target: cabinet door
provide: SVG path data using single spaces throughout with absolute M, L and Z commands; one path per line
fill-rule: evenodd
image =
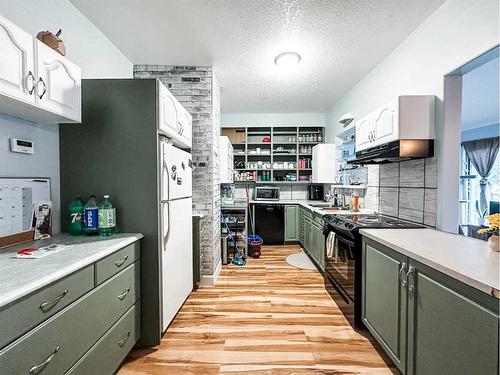
M 297 213 L 298 207 L 295 205 L 286 205 L 285 208 L 285 241 L 298 241 L 298 226 Z
M 381 107 L 375 111 L 374 116 L 374 127 L 375 141 L 371 144 L 374 146 L 388 142 L 398 139 L 399 135 L 398 106 L 398 99 L 396 99 Z
M 373 126 L 372 119 L 370 115 L 363 118 L 356 123 L 356 151 L 360 151 L 371 147 L 371 144 L 373 140 Z
M 35 83 L 34 72 L 33 47 L 33 38 L 28 34 L 0 15 L 0 93 L 9 97 L 34 104 L 35 100 L 35 95 L 33 95 L 33 88 Z
M 179 132 L 177 117 L 176 100 L 163 84 L 159 82 L 158 85 L 158 102 L 159 100 L 158 117 L 159 115 L 158 124 L 159 130 L 164 134 L 168 136 L 173 137 L 177 136 Z
M 401 372 L 405 374 L 406 356 L 406 317 L 407 297 L 405 285 L 406 257 L 375 242 L 364 239 L 362 251 L 362 321 L 373 335 Z
M 36 41 L 38 76 L 39 77 L 36 87 L 37 100 L 38 106 L 52 112 L 74 121 L 81 122 L 81 72 L 80 68 L 41 42 Z
M 317 225 L 315 225 L 314 230 L 315 246 L 316 254 L 316 258 L 318 262 L 318 264 L 323 270 L 324 266 L 324 251 L 325 239 L 322 230 L 321 226 Z
M 177 104 L 177 120 L 179 129 L 179 133 L 183 142 L 185 147 L 192 148 L 192 120 L 191 116 L 183 106 L 179 103 L 175 103 Z
M 311 222 L 309 218 L 307 217 L 305 217 L 304 224 L 304 249 L 308 252 L 306 253 L 311 254 L 311 248 L 310 244 L 311 240 Z
M 498 301 L 492 297 L 471 288 L 436 271 L 412 261 L 409 261 L 413 271 L 408 281 L 408 375 L 424 375 L 433 374 L 446 375 L 467 374 L 497 375 L 499 370 L 498 364 L 499 346 L 499 328 Z

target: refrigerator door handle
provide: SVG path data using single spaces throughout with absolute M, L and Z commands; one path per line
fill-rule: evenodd
M 164 209 L 166 209 L 166 219 L 165 216 L 165 212 L 163 212 L 162 219 L 162 225 L 163 245 L 163 251 L 165 251 L 167 242 L 168 242 L 170 230 L 170 219 L 169 206 L 169 202 L 166 202 L 162 204 L 164 205 Z

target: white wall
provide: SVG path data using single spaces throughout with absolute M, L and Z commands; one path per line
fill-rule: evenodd
M 0 0 L 0 14 L 17 24 L 21 28 L 35 36 L 40 31 L 48 30 L 55 33 L 62 28 L 62 38 L 66 47 L 67 57 L 81 67 L 83 78 L 121 78 L 133 76 L 133 65 L 108 38 L 67 0 Z
M 221 127 L 248 127 L 271 126 L 325 126 L 325 113 L 229 113 L 227 114 L 221 114 Z
M 132 63 L 89 21 L 67 0 L 0 0 L 0 13 L 7 18 L 35 36 L 38 31 L 45 30 L 56 32 L 60 27 L 64 30 L 62 36 L 67 49 L 67 57 L 80 66 L 84 78 L 91 78 L 132 77 L 133 73 Z M 19 177 L 51 177 L 52 199 L 54 203 L 53 232 L 60 232 L 60 206 L 59 151 L 59 124 L 36 124 L 11 117 L 0 115 L 0 176 Z M 35 155 L 12 154 L 9 149 L 9 140 L 12 136 L 35 141 Z
M 443 203 L 455 199 L 446 194 L 442 186 L 447 178 L 445 164 L 446 158 L 454 155 L 440 156 L 442 146 L 441 141 L 444 121 L 442 100 L 444 95 L 444 76 L 482 53 L 498 44 L 499 6 L 497 0 L 449 0 L 426 20 L 399 46 L 330 108 L 326 115 L 327 130 L 326 135 L 327 140 L 333 140 L 340 127 L 336 120 L 346 112 L 354 112 L 359 118 L 398 95 L 413 94 L 434 94 L 441 100 L 436 113 L 437 131 L 436 153 L 439 159 L 438 167 L 440 179 L 438 187 L 438 227 L 450 231 L 454 226 L 446 223 L 446 215 L 453 215 L 448 212 L 440 212 L 445 210 Z

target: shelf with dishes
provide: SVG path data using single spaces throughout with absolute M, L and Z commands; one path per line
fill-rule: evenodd
M 274 127 L 222 128 L 222 135 L 228 136 L 233 145 L 234 153 L 234 182 L 266 183 L 309 183 L 312 173 L 312 147 L 323 142 L 324 138 L 324 126 L 309 126 L 307 127 Z

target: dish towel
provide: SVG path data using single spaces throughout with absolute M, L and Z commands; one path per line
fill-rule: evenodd
M 326 255 L 328 259 L 331 259 L 333 257 L 335 240 L 335 232 L 331 231 L 328 235 L 326 242 Z

